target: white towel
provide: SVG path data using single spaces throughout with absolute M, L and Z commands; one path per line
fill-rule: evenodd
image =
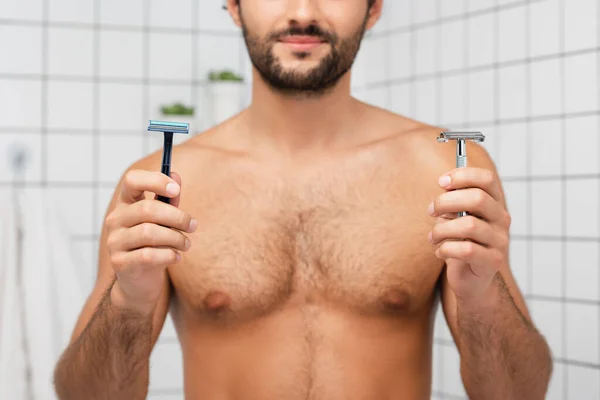
M 2 206 L 0 256 L 3 266 L 0 272 L 2 291 L 2 298 L 0 305 L 0 399 L 46 400 L 56 399 L 52 384 L 52 374 L 59 356 L 67 344 L 75 322 L 85 300 L 85 295 L 78 279 L 79 271 L 90 266 L 76 265 L 68 231 L 63 223 L 64 219 L 55 203 L 40 188 L 39 193 L 28 192 L 26 196 L 19 192 L 18 209 L 13 200 Z M 17 285 L 17 220 L 15 216 L 18 210 L 24 211 L 19 214 L 23 231 L 22 252 L 22 276 L 24 296 L 20 295 Z M 19 310 L 20 305 L 24 306 L 25 323 L 23 332 Z M 30 365 L 31 375 L 27 376 L 25 365 Z M 28 353 L 24 349 L 22 339 L 26 339 Z

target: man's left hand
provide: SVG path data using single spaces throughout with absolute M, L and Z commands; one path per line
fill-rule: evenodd
M 447 191 L 439 196 L 429 205 L 429 214 L 436 218 L 436 223 L 429 235 L 430 241 L 436 248 L 435 253 L 437 257 L 446 261 L 448 283 L 459 299 L 475 299 L 485 294 L 498 271 L 508 265 L 509 230 L 511 218 L 504 205 L 504 201 L 500 185 L 495 173 L 485 169 L 467 167 L 454 169 L 441 177 L 438 184 Z M 469 215 L 457 219 L 457 212 L 466 211 Z

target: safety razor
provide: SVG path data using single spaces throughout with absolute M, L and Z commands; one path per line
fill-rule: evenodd
M 159 132 L 164 132 L 164 140 L 162 160 L 161 172 L 170 177 L 172 148 L 173 146 L 173 133 L 185 134 L 189 134 L 189 123 L 185 123 L 150 120 L 149 122 L 148 131 Z M 169 204 L 169 197 L 158 196 L 158 200 Z
M 485 136 L 480 132 L 441 132 L 436 140 L 441 143 L 446 143 L 451 140 L 457 140 L 456 151 L 456 168 L 462 168 L 467 166 L 467 153 L 466 142 L 469 141 L 480 143 L 485 140 Z M 459 212 L 457 217 L 462 217 L 469 214 L 466 212 Z

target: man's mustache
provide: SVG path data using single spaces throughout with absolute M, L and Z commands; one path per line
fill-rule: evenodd
M 278 41 L 282 38 L 286 36 L 314 36 L 319 38 L 323 41 L 331 43 L 335 43 L 337 39 L 336 35 L 330 32 L 326 31 L 322 29 L 316 25 L 312 24 L 305 27 L 293 26 L 284 30 L 272 33 L 269 36 L 269 40 Z

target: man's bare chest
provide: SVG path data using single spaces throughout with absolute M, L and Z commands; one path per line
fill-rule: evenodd
M 347 177 L 343 181 L 327 180 L 309 185 L 291 187 L 279 184 L 238 182 L 205 189 L 190 206 L 190 211 L 199 221 L 199 229 L 191 236 L 192 248 L 184 257 L 183 263 L 170 269 L 169 274 L 179 300 L 206 317 L 250 318 L 270 313 L 289 304 L 316 303 L 370 314 L 409 313 L 428 303 L 441 269 L 441 263 L 434 256 L 426 237 L 433 223 L 427 214 L 428 196 L 415 182 L 391 182 L 391 177 L 383 174 L 364 179 Z

